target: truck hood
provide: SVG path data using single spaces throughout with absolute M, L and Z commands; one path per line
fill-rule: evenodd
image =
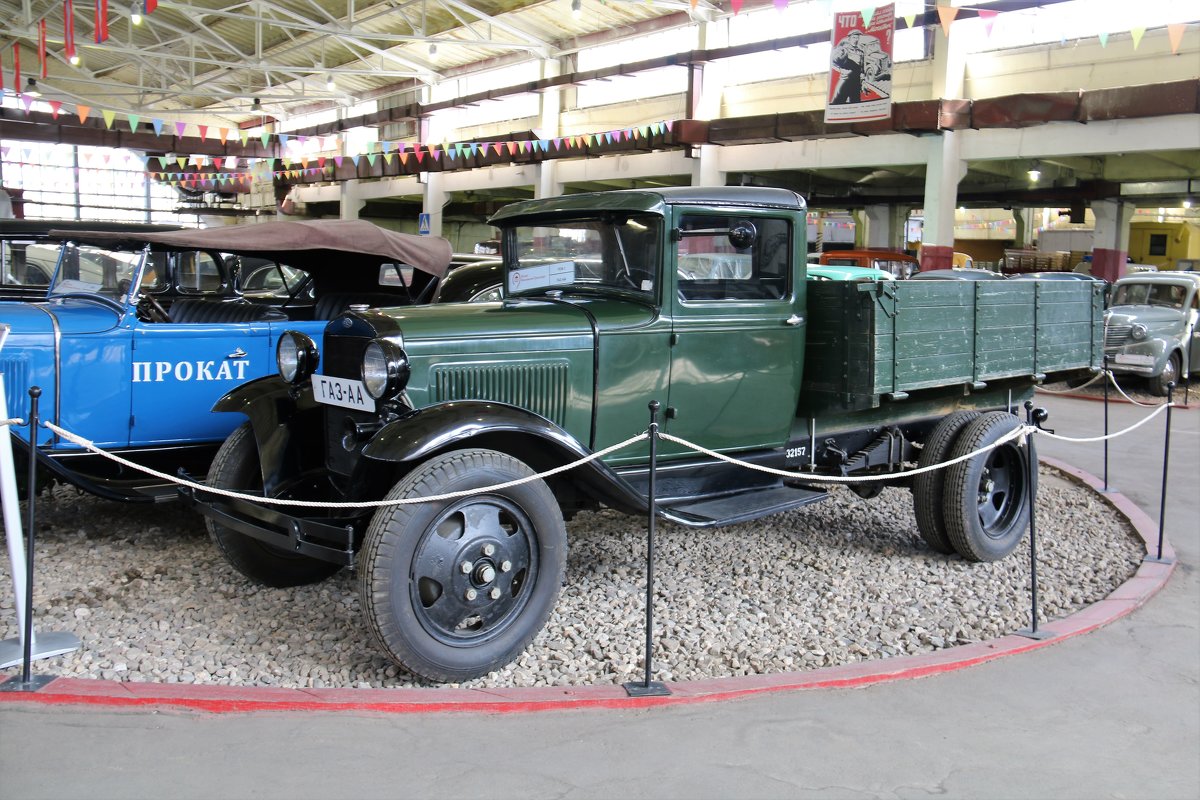
M 578 336 L 592 336 L 592 319 L 600 331 L 633 328 L 648 324 L 656 317 L 657 311 L 646 304 L 607 297 L 572 296 L 554 300 L 524 298 L 492 303 L 456 303 L 388 309 L 386 313 L 400 327 L 406 347 L 430 345 L 450 339 L 461 345 L 473 341 L 498 343 L 508 339 L 568 340 Z
M 0 320 L 10 325 L 12 335 L 46 333 L 53 333 L 53 320 L 57 320 L 61 335 L 78 335 L 99 333 L 113 328 L 119 323 L 119 316 L 113 309 L 83 300 L 69 299 L 55 302 L 25 303 L 6 303 L 0 307 Z

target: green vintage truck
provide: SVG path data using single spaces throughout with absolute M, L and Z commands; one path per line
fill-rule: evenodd
M 1012 412 L 1048 374 L 1098 368 L 1102 349 L 1102 295 L 1087 282 L 806 282 L 806 208 L 798 194 L 780 189 L 698 187 L 585 194 L 513 203 L 489 220 L 502 231 L 506 286 L 502 302 L 350 311 L 330 322 L 319 344 L 300 333 L 285 334 L 277 347 L 279 374 L 241 386 L 214 407 L 248 418 L 224 443 L 209 473 L 209 486 L 287 500 L 345 503 L 408 499 L 462 493 L 435 501 L 350 509 L 268 504 L 197 491 L 194 497 L 219 548 L 234 568 L 273 587 L 317 581 L 346 566 L 357 569 L 365 624 L 392 659 L 417 675 L 448 682 L 478 677 L 514 659 L 544 624 L 563 583 L 567 540 L 563 518 L 601 505 L 633 514 L 648 514 L 649 443 L 645 439 L 568 470 L 515 485 L 496 487 L 575 462 L 648 429 L 650 402 L 660 402 L 662 432 L 746 462 L 787 471 L 786 477 L 724 462 L 674 441 L 660 441 L 656 493 L 660 516 L 693 528 L 733 524 L 820 501 L 831 476 L 884 475 L 855 489 L 868 498 L 887 485 L 911 486 L 920 531 L 933 549 L 978 561 L 1006 557 L 1022 539 L 1028 518 L 1024 449 L 1015 440 L 947 469 L 911 478 L 904 471 L 972 452 L 1001 439 L 1019 424 Z

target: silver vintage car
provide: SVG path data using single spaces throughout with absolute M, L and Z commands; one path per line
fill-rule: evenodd
M 1167 395 L 1167 384 L 1188 378 L 1191 370 L 1200 369 L 1200 274 L 1184 272 L 1158 272 L 1127 275 L 1114 283 L 1109 307 L 1105 319 L 1105 350 L 1110 368 L 1115 373 L 1124 373 L 1147 377 L 1151 391 L 1159 395 Z

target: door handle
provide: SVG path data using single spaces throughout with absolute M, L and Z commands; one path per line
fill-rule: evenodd
M 228 359 L 243 358 L 248 354 L 241 348 L 239 347 L 225 357 Z
M 786 321 L 785 319 L 785 324 L 792 326 L 798 326 L 803 325 L 805 321 L 803 316 L 792 314 Z

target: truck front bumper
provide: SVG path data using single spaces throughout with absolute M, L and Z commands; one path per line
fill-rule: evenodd
M 292 516 L 275 508 L 239 498 L 232 498 L 184 485 L 178 489 L 182 500 L 225 529 L 256 539 L 278 549 L 347 567 L 354 568 L 361 517 L 325 517 L 317 518 Z

